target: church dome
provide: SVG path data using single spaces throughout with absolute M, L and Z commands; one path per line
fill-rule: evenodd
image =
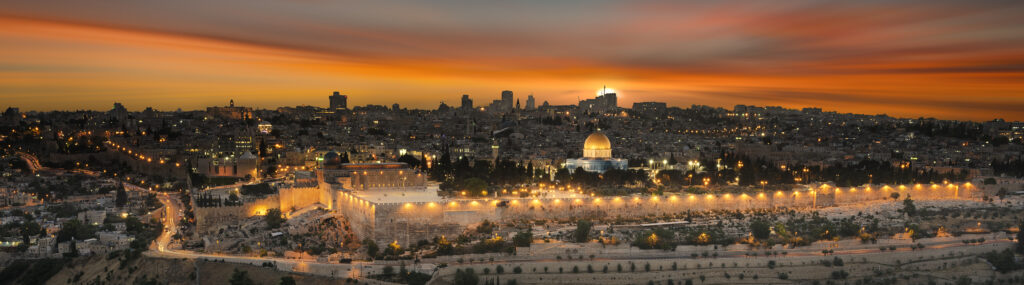
M 595 132 L 588 136 L 584 144 L 584 150 L 611 150 L 611 144 L 609 138 L 605 135 L 599 132 Z
M 588 136 L 585 141 L 583 150 L 584 158 L 595 159 L 604 159 L 611 158 L 611 144 L 609 138 L 600 132 L 595 132 Z

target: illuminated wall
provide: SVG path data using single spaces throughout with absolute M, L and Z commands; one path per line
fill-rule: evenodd
M 653 215 L 676 214 L 692 211 L 723 210 L 757 210 L 783 208 L 817 208 L 892 200 L 892 193 L 898 193 L 901 200 L 909 196 L 916 200 L 953 199 L 967 199 L 976 196 L 977 188 L 969 184 L 872 186 L 839 188 L 827 185 L 792 190 L 746 194 L 720 194 L 716 195 L 672 194 L 657 196 L 640 195 L 612 197 L 595 197 L 582 195 L 578 198 L 546 198 L 458 199 L 435 202 L 403 203 L 376 203 L 365 200 L 346 191 L 331 190 L 329 185 L 322 184 L 317 187 L 295 188 L 281 188 L 278 194 L 259 199 L 246 199 L 243 206 L 225 207 L 196 207 L 198 232 L 206 232 L 222 225 L 235 224 L 238 220 L 257 215 L 264 215 L 269 208 L 279 208 L 287 212 L 293 208 L 297 209 L 319 203 L 347 218 L 355 235 L 361 239 L 370 238 L 380 243 L 398 242 L 403 245 L 438 236 L 454 236 L 460 234 L 466 227 L 486 220 L 497 221 L 544 219 L 603 218 L 633 218 Z
M 337 205 L 337 211 L 341 213 L 349 222 L 350 227 L 354 234 L 361 239 L 373 237 L 375 221 L 375 205 L 369 202 L 347 192 L 341 191 L 337 191 L 336 198 L 334 204 Z
M 278 193 L 259 197 L 242 197 L 243 205 L 239 206 L 199 207 L 194 208 L 196 218 L 197 232 L 205 232 L 216 229 L 220 226 L 234 224 L 241 220 L 249 217 L 265 215 L 269 209 L 277 208 L 287 215 L 292 211 L 318 204 L 324 205 L 329 211 L 335 203 L 328 185 L 321 184 L 314 187 L 283 187 L 278 189 Z
M 272 208 L 279 208 L 281 204 L 278 195 L 267 195 L 266 197 L 258 198 L 242 198 L 243 205 L 235 206 L 193 207 L 196 220 L 196 234 L 201 234 L 213 231 L 225 225 L 235 225 L 239 221 L 246 218 L 259 215 L 265 215 L 268 210 Z M 194 198 L 191 205 L 196 205 Z
M 838 188 L 826 185 L 796 190 L 745 194 L 699 195 L 691 194 L 652 196 L 641 195 L 612 197 L 586 197 L 563 199 L 547 198 L 459 199 L 433 203 L 373 203 L 345 193 L 339 207 L 354 228 L 358 226 L 356 233 L 360 238 L 371 238 L 380 242 L 398 241 L 404 245 L 422 239 L 428 239 L 443 235 L 457 235 L 468 226 L 485 220 L 498 221 L 550 219 L 637 217 L 711 210 L 756 210 L 786 208 L 817 208 L 892 200 L 892 193 L 900 193 L 899 200 L 909 196 L 916 200 L 953 199 L 965 199 L 973 197 L 978 190 L 970 185 L 939 185 L 869 186 L 853 188 Z

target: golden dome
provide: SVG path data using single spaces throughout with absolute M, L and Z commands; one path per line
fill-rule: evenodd
M 588 136 L 584 144 L 584 150 L 611 150 L 611 144 L 609 138 L 603 134 L 599 132 L 595 132 Z

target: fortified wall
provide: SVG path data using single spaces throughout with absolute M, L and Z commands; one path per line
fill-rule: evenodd
M 502 222 L 515 220 L 550 219 L 641 217 L 652 215 L 677 214 L 693 211 L 724 210 L 760 210 L 784 208 L 807 209 L 876 202 L 892 199 L 893 193 L 899 193 L 899 200 L 908 196 L 916 200 L 967 199 L 976 196 L 977 188 L 968 184 L 889 186 L 883 185 L 839 188 L 828 185 L 793 190 L 744 194 L 697 195 L 693 194 L 652 196 L 640 195 L 613 197 L 593 197 L 580 194 L 578 198 L 513 198 L 455 199 L 436 202 L 375 203 L 346 192 L 339 193 L 339 209 L 349 220 L 358 237 L 375 239 L 379 244 L 397 241 L 402 245 L 443 235 L 452 236 L 460 234 L 466 227 L 486 220 Z
M 244 219 L 254 216 L 265 215 L 268 210 L 276 208 L 287 214 L 295 210 L 319 204 L 328 210 L 332 209 L 335 200 L 332 196 L 332 191 L 325 190 L 321 185 L 302 187 L 283 187 L 278 189 L 278 193 L 266 195 L 261 197 L 241 197 L 242 205 L 232 206 L 221 205 L 217 206 L 194 207 L 196 221 L 197 235 L 217 230 L 227 225 L 233 225 Z M 192 205 L 197 205 L 193 194 Z M 216 197 L 226 198 L 226 195 Z
M 892 200 L 895 193 L 901 199 L 908 197 L 916 200 L 965 199 L 980 196 L 980 191 L 969 183 L 957 184 L 874 185 L 858 187 L 837 187 L 827 184 L 801 186 L 784 191 L 769 191 L 745 194 L 671 194 L 654 196 L 640 195 L 609 197 L 597 197 L 566 192 L 556 193 L 558 197 L 514 198 L 449 199 L 436 196 L 436 189 L 427 185 L 424 175 L 402 163 L 362 164 L 346 164 L 336 163 L 327 165 L 314 176 L 308 174 L 285 187 L 279 187 L 277 193 L 258 198 L 243 197 L 243 203 L 239 206 L 196 207 L 197 233 L 205 233 L 235 224 L 242 219 L 257 215 L 264 215 L 268 209 L 278 208 L 287 213 L 317 204 L 345 216 L 355 235 L 361 239 L 371 239 L 381 244 L 397 241 L 404 245 L 439 236 L 454 236 L 462 233 L 467 227 L 485 220 L 500 222 L 519 220 L 534 220 L 592 218 L 633 218 L 684 213 L 692 211 L 730 210 L 808 209 Z M 230 188 L 219 197 L 225 197 L 232 192 Z

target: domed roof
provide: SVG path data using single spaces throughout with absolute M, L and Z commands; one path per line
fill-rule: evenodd
M 323 156 L 324 164 L 329 165 L 337 165 L 341 164 L 341 159 L 339 154 L 335 152 L 332 151 L 327 153 Z
M 611 144 L 609 138 L 605 135 L 599 132 L 595 132 L 588 136 L 584 144 L 584 150 L 611 150 Z

